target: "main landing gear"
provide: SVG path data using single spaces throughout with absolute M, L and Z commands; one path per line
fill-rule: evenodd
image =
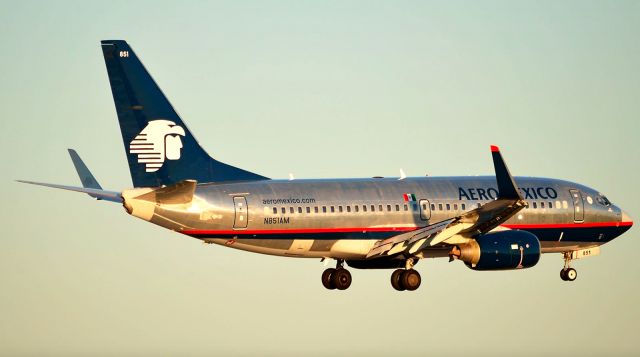
M 413 291 L 419 288 L 421 284 L 421 277 L 419 273 L 413 269 L 414 261 L 413 259 L 407 259 L 405 269 L 398 269 L 393 272 L 391 276 L 391 284 L 393 288 L 399 291 Z M 352 281 L 352 277 L 349 271 L 344 268 L 344 260 L 338 258 L 336 268 L 328 268 L 322 273 L 321 280 L 324 287 L 330 290 L 347 290 L 350 286 Z
M 577 271 L 573 268 L 570 267 L 571 258 L 572 256 L 572 252 L 565 252 L 564 255 L 564 267 L 560 272 L 560 276 L 563 281 L 574 281 L 577 277 Z
M 348 270 L 344 268 L 344 260 L 338 260 L 335 268 L 329 268 L 325 270 L 322 274 L 322 283 L 324 287 L 331 290 L 336 289 L 341 290 L 345 290 L 350 287 L 352 280 L 351 274 Z
M 420 286 L 421 282 L 421 276 L 417 271 L 413 269 L 413 259 L 408 259 L 406 265 L 406 269 L 398 269 L 393 272 L 391 276 L 391 284 L 393 288 L 399 291 L 414 291 Z

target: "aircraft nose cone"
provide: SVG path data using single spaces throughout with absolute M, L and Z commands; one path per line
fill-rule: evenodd
M 621 223 L 622 222 L 631 222 L 629 223 L 633 224 L 633 222 L 630 216 L 624 211 L 622 211 Z

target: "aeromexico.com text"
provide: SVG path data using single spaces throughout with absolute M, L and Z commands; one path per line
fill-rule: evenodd
M 262 202 L 264 205 L 283 204 L 295 204 L 314 203 L 316 202 L 315 198 L 276 198 L 274 199 L 263 199 Z

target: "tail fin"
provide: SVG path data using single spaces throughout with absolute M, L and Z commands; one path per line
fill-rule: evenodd
M 220 162 L 212 158 L 203 150 L 133 51 L 124 40 L 106 40 L 101 43 L 128 161 L 134 187 L 153 187 L 165 185 L 171 185 L 184 180 L 195 180 L 202 183 L 209 182 L 263 180 L 268 178 Z

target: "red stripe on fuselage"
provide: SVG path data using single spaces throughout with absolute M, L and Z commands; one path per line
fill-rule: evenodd
M 297 229 L 265 229 L 255 230 L 249 229 L 241 230 L 185 230 L 180 232 L 189 235 L 214 235 L 218 234 L 223 235 L 236 234 L 249 235 L 253 234 L 257 235 L 262 234 L 293 234 L 326 233 L 357 232 L 405 232 L 415 230 L 422 227 L 412 226 L 403 226 L 401 227 L 357 227 L 335 228 L 319 228 Z M 543 229 L 564 228 L 568 229 L 600 227 L 617 227 L 632 226 L 634 222 L 594 222 L 590 223 L 549 224 L 506 224 L 501 226 L 510 229 Z
M 501 226 L 512 229 L 531 229 L 560 228 L 565 228 L 569 229 L 578 228 L 608 227 L 619 227 L 632 226 L 634 222 L 587 222 L 583 223 L 579 223 L 557 224 L 505 224 Z
M 290 229 L 279 229 L 241 230 L 187 230 L 181 231 L 181 233 L 188 234 L 205 234 L 209 235 L 214 234 L 284 234 L 307 233 L 330 233 L 353 232 L 403 232 L 415 230 L 420 227 L 412 226 L 408 227 L 369 227 L 329 228 Z

